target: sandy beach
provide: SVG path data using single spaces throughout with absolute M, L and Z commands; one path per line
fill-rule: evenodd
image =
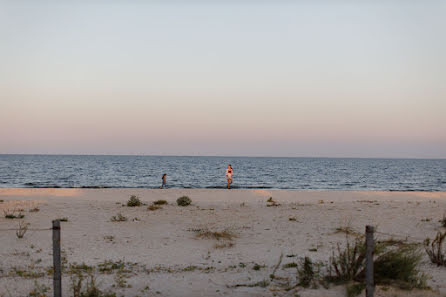
M 17 229 L 19 219 L 6 219 L 2 211 L 20 208 L 30 229 L 20 240 L 13 231 L 0 231 L 0 297 L 27 296 L 37 283 L 52 287 L 52 276 L 47 274 L 52 265 L 51 230 L 32 230 L 50 228 L 52 219 L 67 218 L 67 222 L 62 222 L 62 248 L 65 264 L 85 264 L 96 269 L 94 273 L 98 285 L 102 290 L 114 292 L 119 296 L 338 296 L 345 296 L 345 287 L 332 285 L 328 288 L 309 289 L 298 288 L 288 291 L 283 289 L 283 282 L 295 283 L 296 270 L 284 268 L 285 264 L 297 261 L 306 255 L 317 261 L 327 262 L 337 244 L 345 244 L 346 235 L 336 229 L 348 227 L 358 234 L 364 233 L 365 225 L 374 225 L 380 233 L 376 234 L 376 239 L 396 239 L 420 243 L 427 237 L 433 238 L 438 231 L 445 231 L 439 222 L 446 210 L 446 192 L 307 191 L 273 190 L 232 190 L 184 189 L 151 190 L 146 189 L 16 189 L 2 188 L 0 192 L 0 229 Z M 446 296 L 446 268 L 433 265 L 424 252 L 420 269 L 429 276 L 428 283 L 432 291 L 404 291 L 394 288 L 378 287 L 375 296 Z M 217 239 L 200 236 L 205 230 L 213 232 L 228 231 L 233 239 Z M 185 207 L 177 206 L 176 199 L 184 194 L 192 198 L 192 205 Z M 145 205 L 137 207 L 126 207 L 130 195 L 137 195 Z M 63 278 L 63 296 L 72 296 L 69 277 L 66 273 Z M 146 209 L 152 202 L 161 199 L 169 203 L 156 210 Z M 112 217 L 121 213 L 128 221 L 113 222 Z M 267 201 L 271 196 L 276 203 L 273 207 Z M 112 263 L 122 264 L 121 269 L 114 269 Z M 269 280 L 273 270 L 278 279 Z M 266 285 L 254 285 L 267 280 Z M 274 271 L 282 256 L 282 260 L 279 267 Z

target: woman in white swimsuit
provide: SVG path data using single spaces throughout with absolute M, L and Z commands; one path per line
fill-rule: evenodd
M 226 170 L 227 186 L 228 189 L 230 189 L 230 186 L 233 182 L 233 170 L 230 164 L 229 164 L 227 169 Z

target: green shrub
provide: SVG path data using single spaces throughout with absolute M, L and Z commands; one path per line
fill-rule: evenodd
M 179 198 L 178 198 L 176 202 L 177 202 L 178 206 L 186 206 L 190 205 L 192 201 L 191 200 L 188 196 L 183 196 Z
M 299 280 L 298 285 L 307 288 L 311 286 L 314 288 L 317 288 L 318 283 L 320 280 L 320 267 L 323 265 L 320 263 L 314 263 L 309 257 L 305 257 L 305 258 L 301 260 L 300 264 L 297 269 L 298 278 Z
M 393 243 L 384 242 L 376 244 L 374 252 L 374 278 L 376 284 L 396 285 L 404 289 L 418 288 L 422 289 L 426 288 L 426 276 L 417 269 L 421 260 L 421 254 L 416 246 L 409 244 L 403 244 L 395 247 Z M 344 250 L 338 246 L 336 255 L 333 251 L 333 255 L 330 259 L 329 270 L 329 274 L 326 279 L 333 282 L 342 283 L 348 283 L 353 281 L 363 283 L 365 276 L 365 243 L 357 239 L 353 245 L 348 242 Z
M 127 206 L 130 207 L 134 207 L 141 206 L 142 204 L 139 197 L 134 195 L 131 195 L 127 203 Z
M 386 251 L 374 260 L 374 273 L 375 283 L 380 284 L 390 284 L 395 283 L 401 288 L 405 289 L 422 288 L 420 289 L 426 288 L 426 279 L 425 275 L 420 273 L 417 268 L 419 266 L 422 256 L 417 246 L 412 245 L 408 245 Z
M 344 250 L 341 250 L 339 243 L 337 246 L 337 254 L 333 251 L 332 257 L 330 258 L 329 265 L 329 280 L 335 282 L 345 282 L 357 280 L 359 275 L 364 267 L 365 261 L 365 243 L 357 239 L 353 245 L 352 245 L 348 239 L 346 246 Z

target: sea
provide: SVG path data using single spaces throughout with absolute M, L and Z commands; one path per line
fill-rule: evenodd
M 233 188 L 246 189 L 285 189 L 308 190 L 371 190 L 394 191 L 427 191 L 431 192 L 446 191 L 446 159 L 380 159 L 358 158 L 297 158 L 265 157 L 149 156 L 79 155 L 0 155 L 0 187 L 33 188 L 160 188 L 162 174 L 167 173 L 167 185 L 171 188 L 224 188 L 226 184 L 225 171 L 228 164 L 232 165 L 234 172 Z

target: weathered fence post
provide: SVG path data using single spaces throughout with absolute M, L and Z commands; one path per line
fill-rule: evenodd
M 61 254 L 60 241 L 61 237 L 60 220 L 52 220 L 52 226 L 53 254 L 53 268 L 54 272 L 53 283 L 54 297 L 61 297 L 62 295 L 61 272 L 62 274 L 61 267 Z
M 366 234 L 366 252 L 365 265 L 366 263 L 365 272 L 366 297 L 373 297 L 374 295 L 374 265 L 373 261 L 374 247 L 374 227 L 372 226 L 367 225 L 365 230 Z

